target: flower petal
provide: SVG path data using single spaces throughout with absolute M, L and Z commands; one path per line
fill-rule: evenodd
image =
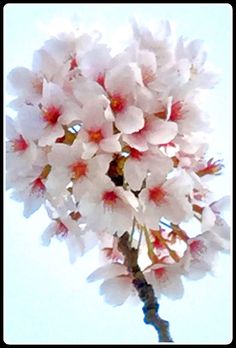
M 69 255 L 69 259 L 71 264 L 75 263 L 76 260 L 78 256 L 82 256 L 84 251 L 84 244 L 82 239 L 78 234 L 76 235 L 69 232 L 69 234 L 65 240 L 68 248 Z
M 32 81 L 34 77 L 34 73 L 28 69 L 23 67 L 17 67 L 10 71 L 7 78 L 7 90 L 9 94 L 14 95 L 18 95 L 27 93 L 27 91 L 31 91 L 32 93 L 33 88 Z
M 226 196 L 224 196 L 220 199 L 211 203 L 210 206 L 211 208 L 214 212 L 219 214 L 222 211 L 226 209 L 229 209 L 231 201 L 231 197 L 228 195 Z
M 143 164 L 136 160 L 128 159 L 126 160 L 124 167 L 124 177 L 127 182 L 132 190 L 136 191 L 140 190 L 144 179 L 145 179 L 147 173 L 147 169 L 145 165 L 144 167 Z
M 51 105 L 56 106 L 61 105 L 63 104 L 64 96 L 62 89 L 56 84 L 51 82 L 46 82 L 48 81 L 44 80 L 43 87 L 43 103 L 46 105 Z
M 25 218 L 28 218 L 35 212 L 39 209 L 45 200 L 44 194 L 32 194 L 24 200 L 24 207 L 23 214 Z
M 138 132 L 137 133 L 129 134 L 124 134 L 122 135 L 122 139 L 129 145 L 134 148 L 140 151 L 144 151 L 148 150 L 148 145 L 146 139 L 146 137 Z
M 135 85 L 135 74 L 131 67 L 127 65 L 126 66 L 118 65 L 113 68 L 106 73 L 105 80 L 105 86 L 107 91 L 108 89 L 109 93 L 109 94 L 113 94 L 118 93 L 124 95 L 128 95 L 126 94 L 132 93 Z
M 100 294 L 105 296 L 104 297 L 106 302 L 114 306 L 118 306 L 123 304 L 127 299 L 131 293 L 132 285 L 130 278 L 126 277 L 118 277 L 104 281 L 100 287 Z
M 16 121 L 11 118 L 12 117 L 6 116 L 6 136 L 8 140 L 9 138 L 9 140 L 17 138 L 19 135 L 17 131 L 16 130 Z
M 138 131 L 143 128 L 144 124 L 144 119 L 142 110 L 134 106 L 130 106 L 122 113 L 117 114 L 115 123 L 116 123 L 117 128 L 122 132 L 126 134 L 131 134 Z
M 148 142 L 153 145 L 165 144 L 169 142 L 176 136 L 177 132 L 177 126 L 175 122 L 156 120 L 157 121 L 151 123 L 153 128 L 149 131 L 148 131 L 146 135 L 147 139 Z
M 119 263 L 111 263 L 113 264 L 109 264 L 100 267 L 88 276 L 87 279 L 88 282 L 91 282 L 102 279 L 108 279 L 121 275 L 128 274 L 127 269 L 125 266 Z
M 44 123 L 41 117 L 41 114 L 39 109 L 35 107 L 27 105 L 26 105 L 20 109 L 18 113 L 19 124 L 20 123 L 21 124 L 22 132 L 26 138 L 30 139 L 31 140 L 37 140 L 42 136 L 44 129 Z
M 44 231 L 42 235 L 41 234 L 41 239 L 42 245 L 46 246 L 50 246 L 49 245 L 51 242 L 52 237 L 54 236 L 56 231 L 55 232 L 56 226 L 56 222 L 52 222 Z
M 64 130 L 60 124 L 57 124 L 56 126 L 50 127 L 45 128 L 44 131 L 43 135 L 41 137 L 38 142 L 39 146 L 43 146 L 52 145 L 55 141 L 58 138 L 62 137 L 64 134 Z
M 88 159 L 92 158 L 95 153 L 96 153 L 98 149 L 98 145 L 96 143 L 90 142 L 85 143 L 81 144 L 83 145 L 83 153 L 81 157 L 84 159 Z
M 43 49 L 36 50 L 34 54 L 33 59 L 32 67 L 33 71 L 42 75 L 46 77 L 49 82 L 54 76 L 55 79 L 55 73 L 60 71 L 61 72 L 61 68 L 60 66 L 60 70 L 58 65 L 54 59 L 52 57 L 46 50 L 42 48 Z
M 121 145 L 119 141 L 120 134 L 116 134 L 112 136 L 102 140 L 100 143 L 100 146 L 103 151 L 111 153 L 116 152 L 122 151 L 121 150 Z
M 216 216 L 210 207 L 205 207 L 202 212 L 202 218 L 201 231 L 204 232 L 210 229 L 214 226 L 216 218 Z

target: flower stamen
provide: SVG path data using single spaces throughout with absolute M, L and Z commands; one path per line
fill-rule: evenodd
M 158 186 L 156 187 L 152 187 L 154 188 L 149 189 L 149 200 L 154 202 L 156 205 L 160 205 L 165 202 L 166 193 L 163 189 L 162 187 Z
M 43 117 L 44 121 L 45 121 L 51 125 L 53 125 L 52 126 L 56 124 L 58 119 L 61 115 L 61 111 L 60 108 L 57 107 L 52 105 L 53 106 L 50 106 L 43 111 Z
M 71 165 L 70 164 L 70 168 L 72 172 L 73 173 L 72 178 L 77 180 L 84 176 L 86 176 L 87 170 L 87 164 L 83 161 L 79 161 L 75 163 Z
M 111 108 L 114 112 L 120 112 L 124 111 L 125 108 L 127 104 L 127 102 L 125 98 L 118 94 L 114 94 L 111 98 L 110 100 L 110 104 Z

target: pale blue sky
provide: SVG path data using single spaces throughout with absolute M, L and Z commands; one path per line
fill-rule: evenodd
M 8 193 L 5 197 L 4 272 L 4 339 L 6 343 L 68 343 L 80 344 L 84 343 L 113 344 L 156 344 L 157 338 L 154 329 L 144 324 L 141 306 L 133 306 L 127 303 L 120 307 L 113 308 L 103 302 L 103 298 L 98 293 L 98 283 L 88 284 L 84 278 L 96 268 L 97 253 L 93 251 L 82 258 L 73 266 L 69 264 L 66 246 L 55 240 L 49 248 L 45 248 L 40 245 L 40 235 L 49 222 L 46 213 L 42 208 L 28 220 L 23 218 L 22 205 L 9 199 Z M 108 31 L 114 43 L 118 40 L 117 28 L 129 24 L 129 18 L 135 15 L 145 23 L 161 19 L 175 20 L 177 33 L 193 39 L 203 39 L 209 50 L 209 59 L 223 72 L 220 84 L 215 88 L 207 106 L 208 111 L 214 120 L 215 130 L 211 153 L 216 153 L 225 160 L 226 167 L 223 175 L 215 180 L 212 185 L 217 197 L 231 193 L 232 183 L 231 171 L 232 117 L 232 96 L 231 92 L 232 78 L 232 10 L 229 4 L 201 4 L 29 4 L 8 5 L 4 9 L 4 60 L 5 64 L 4 77 L 15 66 L 30 66 L 34 50 L 40 47 L 47 38 L 38 28 L 38 22 L 47 22 L 56 16 L 77 20 L 78 25 L 82 24 L 84 28 L 93 26 Z M 222 254 L 215 269 L 216 277 L 209 276 L 197 282 L 185 282 L 185 294 L 183 299 L 174 302 L 163 297 L 160 301 L 160 314 L 170 322 L 172 335 L 176 343 L 228 343 L 231 339 L 231 286 L 231 257 Z M 229 222 L 232 214 L 228 213 L 226 217 Z

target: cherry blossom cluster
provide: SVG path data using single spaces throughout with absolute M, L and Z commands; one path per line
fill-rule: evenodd
M 102 256 L 102 264 L 87 280 L 102 280 L 101 291 L 107 302 L 116 305 L 122 304 L 133 292 L 132 277 L 117 246 L 119 237 L 128 230 L 133 246 L 139 249 L 139 262 L 146 278 L 153 287 L 157 296 L 163 294 L 172 298 L 180 298 L 183 294 L 182 277 L 198 279 L 210 272 L 219 251 L 229 251 L 229 227 L 220 212 L 228 202 L 228 196 L 213 202 L 207 184 L 207 179 L 221 172 L 223 163 L 207 156 L 210 129 L 208 116 L 201 108 L 201 95 L 216 85 L 219 76 L 209 67 L 203 42 L 199 40 L 189 41 L 182 37 L 175 38 L 168 22 L 164 22 L 156 35 L 148 29 L 133 22 L 133 38 L 122 52 L 114 55 L 99 35 L 83 33 L 78 29 L 52 37 L 38 50 L 34 52 L 32 69 L 17 67 L 8 74 L 8 92 L 15 97 L 10 104 L 17 117 L 6 117 L 6 152 L 7 188 L 12 190 L 12 198 L 25 204 L 23 214 L 27 218 L 44 205 L 51 222 L 42 235 L 43 244 L 48 245 L 53 237 L 66 241 L 71 262 L 88 250 L 97 245 Z M 191 225 L 197 224 L 198 234 L 191 235 Z

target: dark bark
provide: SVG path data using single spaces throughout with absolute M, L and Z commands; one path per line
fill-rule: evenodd
M 121 251 L 125 258 L 125 264 L 133 277 L 133 284 L 137 291 L 140 298 L 144 304 L 143 308 L 144 318 L 144 322 L 153 326 L 156 330 L 158 334 L 159 338 L 159 342 L 173 342 L 169 332 L 169 322 L 161 318 L 158 313 L 159 305 L 154 293 L 152 286 L 148 284 L 138 264 L 138 250 L 132 247 L 129 241 L 129 235 L 126 231 L 119 239 L 118 245 L 118 249 Z

